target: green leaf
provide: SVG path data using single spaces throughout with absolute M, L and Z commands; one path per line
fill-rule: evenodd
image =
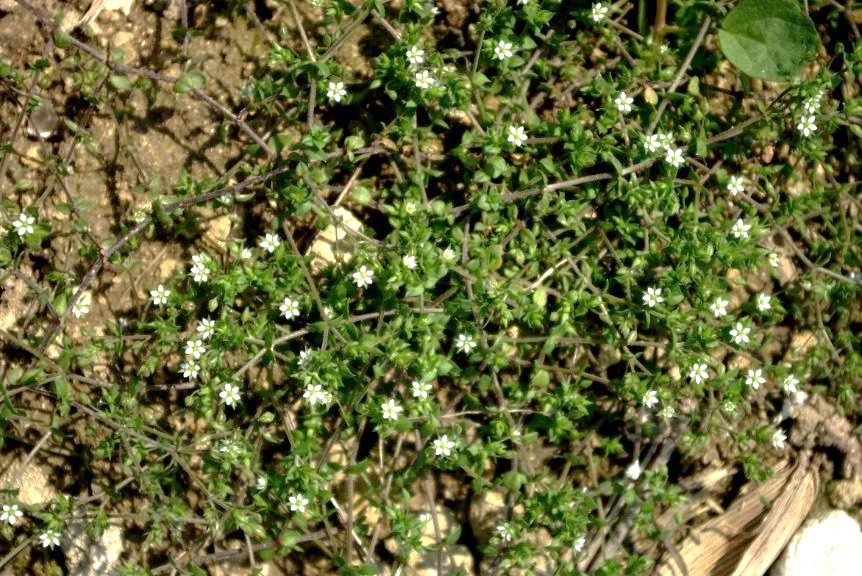
M 200 90 L 204 88 L 206 83 L 206 79 L 202 72 L 195 70 L 190 70 L 179 77 L 173 86 L 172 90 L 177 93 L 186 93 L 195 90 Z
M 725 18 L 719 31 L 719 37 L 722 51 L 729 60 L 747 75 L 771 81 L 789 81 L 819 52 L 820 41 L 813 23 L 803 11 L 800 4 L 793 0 L 743 0 Z
M 123 74 L 115 74 L 110 77 L 108 82 L 111 87 L 117 90 L 121 91 L 125 91 L 130 89 L 132 85 L 130 80 L 127 75 Z
M 72 38 L 67 34 L 58 28 L 55 30 L 53 35 L 54 43 L 57 47 L 61 49 L 65 49 L 69 48 L 72 44 Z

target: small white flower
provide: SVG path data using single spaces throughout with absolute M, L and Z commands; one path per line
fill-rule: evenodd
M 240 401 L 239 388 L 236 384 L 226 383 L 219 394 L 220 399 L 228 406 L 233 406 L 233 404 Z
M 624 114 L 629 114 L 632 110 L 633 98 L 629 96 L 624 92 L 620 92 L 615 99 L 614 103 L 620 113 Z
M 580 537 L 575 541 L 574 548 L 575 553 L 579 553 L 584 549 L 586 542 L 586 538 L 582 536 L 583 537 Z
M 771 303 L 771 299 L 770 295 L 763 293 L 757 294 L 756 303 L 757 310 L 761 312 L 766 312 L 770 310 L 772 306 Z
M 592 13 L 591 15 L 592 19 L 595 23 L 599 23 L 603 21 L 607 16 L 609 12 L 609 8 L 606 4 L 602 3 L 595 3 L 592 7 Z
M 306 507 L 309 503 L 309 499 L 300 493 L 299 495 L 291 495 L 288 500 L 289 505 L 291 511 L 296 512 L 305 513 Z
M 508 134 L 507 141 L 517 147 L 519 147 L 525 143 L 527 139 L 527 137 L 524 126 L 508 126 Z
M 219 452 L 226 455 L 231 456 L 235 456 L 240 452 L 241 448 L 237 441 L 235 439 L 227 438 L 221 444 L 219 448 Z
M 803 136 L 807 137 L 814 133 L 817 129 L 815 122 L 815 115 L 803 115 L 797 125 L 797 129 L 802 132 Z
M 411 386 L 412 392 L 412 397 L 419 399 L 426 399 L 428 398 L 432 388 L 430 383 L 417 380 L 412 382 Z
M 780 261 L 780 257 L 778 253 L 774 252 L 769 252 L 768 257 L 769 263 L 771 267 L 776 268 L 779 266 Z
M 803 104 L 803 109 L 806 114 L 812 115 L 819 112 L 823 97 L 825 95 L 821 92 L 807 99 Z
M 298 301 L 286 296 L 283 301 L 279 306 L 280 312 L 284 315 L 285 319 L 290 320 L 300 315 L 299 305 Z
M 793 374 L 789 374 L 784 378 L 782 386 L 785 392 L 790 395 L 797 394 L 799 385 L 801 382 L 799 378 Z
M 507 543 L 511 542 L 515 534 L 513 529 L 511 525 L 507 522 L 500 523 L 496 527 L 496 531 L 498 535 L 502 542 Z
M 157 306 L 165 305 L 168 301 L 168 297 L 171 295 L 171 291 L 167 289 L 162 285 L 159 285 L 155 290 L 151 290 L 150 294 L 153 300 L 153 304 Z
M 741 218 L 732 226 L 731 232 L 735 238 L 747 239 L 749 236 L 748 232 L 753 226 L 745 223 Z
M 207 318 L 202 320 L 196 329 L 200 336 L 204 340 L 208 340 L 214 334 L 215 326 L 215 321 L 211 319 Z
M 741 344 L 747 344 L 749 341 L 749 335 L 751 331 L 750 327 L 746 326 L 741 322 L 737 322 L 734 328 L 730 329 L 730 334 L 732 337 L 734 343 L 738 345 Z
M 504 60 L 513 56 L 513 45 L 511 42 L 504 40 L 500 40 L 495 44 L 494 49 L 494 53 L 495 57 L 499 60 Z
M 240 259 L 245 260 L 251 259 L 252 258 L 252 254 L 251 249 L 247 247 L 242 247 L 239 253 L 239 255 Z
M 449 439 L 445 434 L 434 440 L 433 445 L 436 456 L 450 456 L 455 447 L 455 442 Z
M 27 214 L 23 213 L 19 215 L 18 219 L 13 221 L 12 224 L 17 234 L 22 237 L 26 235 L 35 233 L 34 232 L 35 217 Z
M 657 152 L 665 147 L 663 135 L 659 133 L 655 133 L 647 136 L 644 141 L 644 147 L 648 152 L 653 153 Z
M 39 537 L 40 545 L 44 548 L 48 549 L 53 548 L 60 545 L 60 534 L 57 530 L 49 529 L 40 534 Z
M 405 255 L 402 259 L 403 265 L 409 269 L 414 270 L 417 266 L 416 257 L 413 255 Z
M 437 16 L 439 13 L 439 8 L 435 5 L 434 4 L 430 4 L 428 8 L 429 11 L 432 16 Z
M 327 94 L 327 98 L 337 103 L 341 102 L 342 99 L 346 96 L 347 92 L 344 83 L 340 81 L 331 81 L 328 83 Z
M 259 491 L 264 491 L 267 487 L 267 480 L 265 476 L 261 475 L 262 476 L 258 476 L 256 486 Z
M 649 390 L 643 395 L 642 400 L 642 404 L 646 409 L 651 409 L 657 405 L 658 401 L 658 396 L 656 390 Z
M 432 87 L 436 84 L 436 81 L 428 70 L 420 70 L 415 73 L 414 78 L 415 84 L 419 89 L 424 90 L 428 89 Z
M 370 269 L 367 266 L 363 265 L 358 270 L 354 272 L 352 276 L 358 288 L 371 285 L 373 280 L 374 271 Z
M 279 236 L 271 233 L 267 233 L 264 237 L 260 238 L 258 242 L 259 246 L 268 252 L 272 254 L 281 243 Z
M 0 522 L 6 522 L 10 526 L 14 526 L 23 515 L 17 504 L 4 504 L 0 513 Z
M 395 400 L 394 398 L 390 398 L 385 402 L 381 405 L 382 415 L 385 420 L 397 420 L 399 414 L 403 409 Z
M 749 369 L 746 376 L 745 380 L 745 384 L 753 390 L 758 390 L 761 385 L 765 383 L 765 379 L 763 376 L 762 370 L 758 368 L 759 369 Z
M 708 366 L 704 362 L 699 364 L 694 364 L 691 369 L 689 373 L 689 377 L 693 382 L 697 384 L 701 384 L 708 379 Z
M 83 292 L 73 307 L 72 312 L 75 318 L 80 318 L 88 313 L 91 304 L 92 298 L 91 294 L 88 292 Z
M 744 191 L 744 182 L 742 177 L 735 175 L 731 176 L 730 180 L 727 186 L 727 190 L 732 194 L 730 195 L 736 196 Z
M 192 266 L 191 273 L 193 281 L 200 283 L 209 280 L 209 271 L 205 262 L 195 262 Z
M 448 262 L 454 261 L 457 257 L 456 252 L 452 248 L 448 247 L 443 250 L 442 258 Z
M 666 162 L 677 168 L 681 166 L 685 163 L 685 158 L 684 158 L 682 149 L 671 146 L 667 146 L 665 152 L 665 162 Z
M 785 447 L 785 443 L 787 439 L 786 433 L 782 430 L 778 429 L 772 434 L 771 441 L 772 446 L 777 449 L 782 449 Z
M 662 288 L 648 287 L 646 292 L 643 296 L 643 300 L 645 304 L 651 308 L 664 301 L 664 298 L 661 296 Z
M 306 347 L 306 348 L 299 352 L 298 364 L 301 368 L 305 368 L 308 364 L 311 358 L 311 349 Z
M 183 361 L 180 368 L 182 372 L 184 377 L 190 380 L 195 380 L 198 376 L 200 371 L 200 367 L 198 363 L 194 361 L 188 360 L 190 361 Z
M 466 334 L 459 334 L 456 339 L 455 346 L 457 350 L 465 354 L 469 354 L 477 347 L 477 343 L 475 339 L 472 335 Z
M 727 306 L 729 305 L 729 301 L 721 297 L 717 297 L 714 302 L 710 304 L 710 310 L 713 314 L 715 318 L 724 317 L 727 313 Z
M 424 61 L 424 50 L 414 45 L 409 48 L 406 52 L 406 57 L 410 65 L 421 65 Z
M 202 340 L 198 339 L 193 339 L 187 342 L 185 350 L 185 354 L 192 357 L 197 360 L 206 352 L 206 348 Z
M 324 390 L 321 384 L 308 384 L 304 392 L 303 397 L 313 407 L 317 405 L 328 405 L 332 399 L 332 395 L 328 391 Z
M 625 474 L 626 477 L 631 480 L 637 480 L 640 476 L 642 472 L 642 469 L 639 462 L 635 461 L 626 469 Z

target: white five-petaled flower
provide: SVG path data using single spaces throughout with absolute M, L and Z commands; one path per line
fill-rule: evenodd
M 415 84 L 419 89 L 424 90 L 428 89 L 434 86 L 436 82 L 434 78 L 428 70 L 420 70 L 415 73 L 414 78 Z
M 742 177 L 736 175 L 732 175 L 726 189 L 732 194 L 730 195 L 736 196 L 744 191 L 744 181 Z
M 748 232 L 753 226 L 745 223 L 740 217 L 734 224 L 731 230 L 731 232 L 735 238 L 747 239 L 749 236 Z
M 201 335 L 199 336 L 204 340 L 208 340 L 214 334 L 215 328 L 215 321 L 212 319 L 206 318 L 201 321 L 197 328 L 197 332 Z
M 411 386 L 412 392 L 412 397 L 420 399 L 426 399 L 428 398 L 432 388 L 430 383 L 417 380 L 412 382 Z
M 354 281 L 358 288 L 362 288 L 365 286 L 369 286 L 372 284 L 374 273 L 374 271 L 370 269 L 366 266 L 362 264 L 358 270 L 354 272 L 352 276 Z
M 586 543 L 586 538 L 582 536 L 577 539 L 574 544 L 574 549 L 575 553 L 580 553 L 583 549 Z
M 782 449 L 785 447 L 785 443 L 787 439 L 786 433 L 782 430 L 778 429 L 772 434 L 771 441 L 772 446 L 777 449 Z
M 751 331 L 751 328 L 747 326 L 742 322 L 738 321 L 735 326 L 730 330 L 730 334 L 735 344 L 747 344 L 749 341 L 749 335 Z
M 661 408 L 658 413 L 661 418 L 665 419 L 669 419 L 675 416 L 675 411 L 674 407 L 670 404 L 663 404 Z
M 677 168 L 681 166 L 685 163 L 685 159 L 681 148 L 671 146 L 667 146 L 665 150 L 665 162 Z
M 284 315 L 285 319 L 290 320 L 300 315 L 299 305 L 298 301 L 286 296 L 282 302 L 279 307 L 281 313 Z
M 247 247 L 242 247 L 239 253 L 239 255 L 240 259 L 245 260 L 251 259 L 253 255 L 252 254 L 251 249 Z
M 416 257 L 413 255 L 405 255 L 402 259 L 403 265 L 409 269 L 414 270 L 417 266 Z
M 47 529 L 46 531 L 42 532 L 39 536 L 40 545 L 44 548 L 49 549 L 60 545 L 60 533 L 53 529 Z
M 607 16 L 609 12 L 609 8 L 606 4 L 602 3 L 595 3 L 592 7 L 591 15 L 592 19 L 595 23 L 599 23 L 603 21 Z
M 382 417 L 386 420 L 396 420 L 398 417 L 398 415 L 403 409 L 396 401 L 394 398 L 390 398 L 381 405 Z
M 454 261 L 457 256 L 456 252 L 452 248 L 448 247 L 444 249 L 442 255 L 443 259 L 449 262 Z
M 662 291 L 662 288 L 648 287 L 647 292 L 643 294 L 643 300 L 645 304 L 651 308 L 664 301 L 664 299 L 661 295 Z
M 159 285 L 155 290 L 151 290 L 150 294 L 153 300 L 153 304 L 157 306 L 161 306 L 167 304 L 168 298 L 171 294 L 171 291 L 167 289 L 162 285 Z
M 180 368 L 182 372 L 184 377 L 190 380 L 195 380 L 198 376 L 200 371 L 200 367 L 198 363 L 192 360 L 183 361 Z
M 207 262 L 204 256 L 200 254 L 195 254 L 192 259 L 193 263 L 190 272 L 195 282 L 199 283 L 208 281 L 209 271 L 207 267 Z
M 629 114 L 632 110 L 633 98 L 629 96 L 623 91 L 618 94 L 614 101 L 614 103 L 620 113 L 624 114 Z
M 644 140 L 644 147 L 648 152 L 653 153 L 657 152 L 664 147 L 663 139 L 661 134 L 655 133 L 647 136 Z
M 259 491 L 265 490 L 267 486 L 267 479 L 265 476 L 261 475 L 262 476 L 258 476 L 256 486 Z
M 817 129 L 815 122 L 815 115 L 805 115 L 800 118 L 800 120 L 797 125 L 797 129 L 802 132 L 803 136 L 807 137 L 814 133 Z
M 508 132 L 507 141 L 517 147 L 519 147 L 525 143 L 527 139 L 526 132 L 524 126 L 508 126 Z
M 300 493 L 299 495 L 291 495 L 288 500 L 289 505 L 291 511 L 305 513 L 306 507 L 309 503 L 309 499 Z
M 710 305 L 710 310 L 713 314 L 715 318 L 724 317 L 727 313 L 727 306 L 729 305 L 729 301 L 721 297 L 717 297 Z
M 281 243 L 279 236 L 271 233 L 267 233 L 264 237 L 260 238 L 258 242 L 259 246 L 268 252 L 272 254 Z
M 812 115 L 819 111 L 822 101 L 824 95 L 821 91 L 819 93 L 805 100 L 802 107 L 805 113 Z
M 35 218 L 33 216 L 23 213 L 21 213 L 18 218 L 12 222 L 12 225 L 19 236 L 23 236 L 34 233 Z
M 798 391 L 798 387 L 801 382 L 799 378 L 793 374 L 789 374 L 784 378 L 782 386 L 785 392 L 790 395 L 796 394 Z
M 651 409 L 657 405 L 658 401 L 658 396 L 656 390 L 650 390 L 645 392 L 642 398 L 642 404 L 646 409 Z
M 346 96 L 347 92 L 344 83 L 340 81 L 331 81 L 328 83 L 327 94 L 327 98 L 337 103 L 341 102 L 342 99 Z
M 501 40 L 495 43 L 494 49 L 494 53 L 495 57 L 499 60 L 504 60 L 513 56 L 513 44 L 510 42 L 505 40 Z
M 88 313 L 92 301 L 92 297 L 90 292 L 83 292 L 73 307 L 72 312 L 75 318 L 80 318 Z
M 303 397 L 312 406 L 329 404 L 332 399 L 331 394 L 326 390 L 324 390 L 321 384 L 308 384 L 304 392 Z
M 421 65 L 424 61 L 424 50 L 414 45 L 407 50 L 405 54 L 408 61 L 410 65 Z
M 187 342 L 185 350 L 185 354 L 196 359 L 200 359 L 201 356 L 206 352 L 206 348 L 202 340 L 198 339 L 192 339 Z
M 436 456 L 450 456 L 455 447 L 455 442 L 449 439 L 445 434 L 434 440 L 433 446 Z
M 511 525 L 507 522 L 503 522 L 496 526 L 496 531 L 500 539 L 505 543 L 510 543 L 514 536 L 514 530 Z
M 771 303 L 771 295 L 763 293 L 758 293 L 756 300 L 756 306 L 759 312 L 766 312 L 770 310 L 772 306 Z
M 15 525 L 17 522 L 23 515 L 17 504 L 4 504 L 0 513 L 0 522 L 5 522 L 11 526 Z
M 779 266 L 780 261 L 780 257 L 778 253 L 774 252 L 769 252 L 768 256 L 769 264 L 771 267 L 776 268 Z
M 456 339 L 455 346 L 457 350 L 462 352 L 465 354 L 469 354 L 477 347 L 477 343 L 475 339 L 472 335 L 462 333 L 458 335 Z
M 240 398 L 238 385 L 226 383 L 221 391 L 220 390 L 219 396 L 224 403 L 228 406 L 233 406 L 233 404 L 239 402 Z
M 695 363 L 691 368 L 689 373 L 689 377 L 694 383 L 699 384 L 707 380 L 708 376 L 708 368 L 707 364 L 703 363 Z
M 746 376 L 745 380 L 745 384 L 753 390 L 758 390 L 761 385 L 765 383 L 765 379 L 763 376 L 762 370 L 758 368 L 759 369 L 749 369 Z
M 642 470 L 640 463 L 637 461 L 635 461 L 626 469 L 625 474 L 626 477 L 631 480 L 636 480 L 641 476 Z

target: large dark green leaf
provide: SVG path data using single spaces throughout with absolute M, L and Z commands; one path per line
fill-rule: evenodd
M 719 34 L 722 51 L 732 63 L 750 76 L 772 81 L 789 81 L 818 53 L 820 41 L 812 21 L 803 11 L 801 6 L 796 0 L 743 0 L 724 19 Z

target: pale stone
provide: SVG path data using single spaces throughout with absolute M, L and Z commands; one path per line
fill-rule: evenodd
M 462 545 L 449 545 L 443 547 L 440 565 L 441 569 L 438 573 L 438 555 L 436 550 L 429 550 L 421 554 L 413 550 L 408 557 L 407 564 L 403 572 L 405 576 L 454 576 L 460 573 L 470 576 L 474 575 L 473 566 L 473 558 L 468 548 Z
M 31 460 L 19 475 L 20 461 L 13 464 L 0 477 L 0 489 L 7 490 L 18 490 L 17 501 L 28 506 L 41 506 L 50 503 L 57 495 L 56 489 L 50 482 L 50 467 L 35 464 Z
M 856 521 L 843 511 L 833 510 L 822 516 L 807 521 L 794 535 L 770 572 L 770 576 L 854 576 L 859 574 L 859 567 L 862 563 L 862 532 Z
M 122 553 L 123 543 L 123 531 L 119 526 L 109 525 L 98 541 L 91 540 L 86 533 L 87 521 L 71 521 L 67 527 L 67 536 L 62 543 L 69 576 L 102 576 L 108 574 L 119 565 L 119 559 Z
M 491 490 L 483 493 L 474 495 L 470 503 L 469 518 L 473 534 L 480 543 L 487 544 L 494 535 L 496 526 L 505 520 L 507 507 L 504 494 L 500 491 Z
M 339 206 L 333 209 L 333 213 L 339 223 L 332 222 L 318 234 L 309 251 L 314 257 L 311 263 L 312 270 L 316 272 L 331 264 L 349 262 L 352 258 L 353 249 L 352 244 L 352 234 L 348 230 L 355 233 L 362 231 L 362 223 L 349 211 Z

